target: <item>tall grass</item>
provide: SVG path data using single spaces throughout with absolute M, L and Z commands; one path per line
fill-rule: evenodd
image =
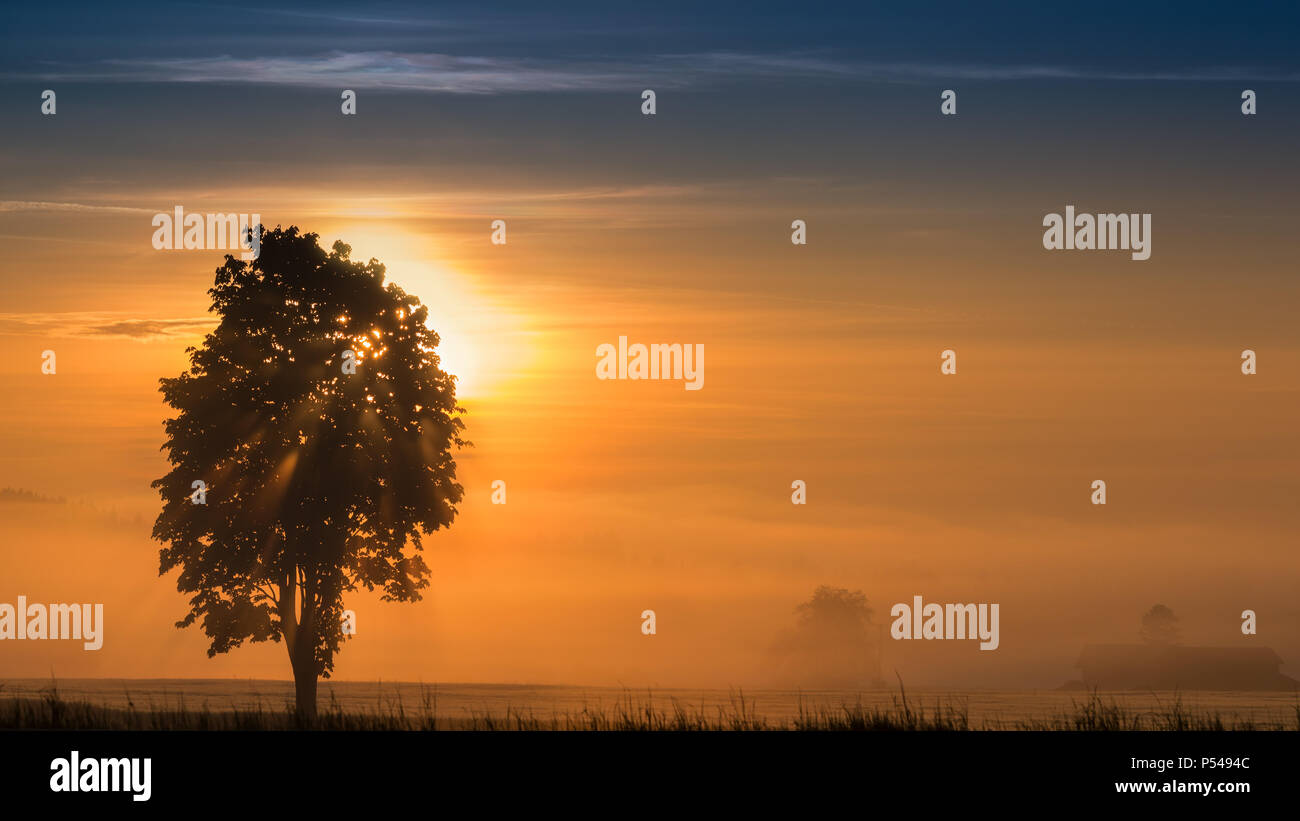
M 902 684 L 889 706 L 864 706 L 860 698 L 852 704 L 806 706 L 800 695 L 797 716 L 789 720 L 774 720 L 760 715 L 741 689 L 732 691 L 726 705 L 692 706 L 670 696 L 666 708 L 657 705 L 654 694 L 648 690 L 643 698 L 627 691 L 611 706 L 584 704 L 581 710 L 539 714 L 507 705 L 503 712 L 469 711 L 457 716 L 438 715 L 436 686 L 421 688 L 420 703 L 409 711 L 399 695 L 378 697 L 373 709 L 346 712 L 332 695 L 309 729 L 329 730 L 400 731 L 466 730 L 489 731 L 597 731 L 674 732 L 711 731 L 954 731 L 987 730 L 1105 732 L 1126 731 L 1300 730 L 1300 699 L 1294 707 L 1294 717 L 1271 721 L 1241 720 L 1215 712 L 1197 712 L 1184 704 L 1180 695 L 1151 709 L 1135 710 L 1094 692 L 1058 715 L 1047 718 L 1004 722 L 993 719 L 973 726 L 964 700 L 936 701 L 928 711 L 923 704 L 909 702 Z M 280 730 L 303 729 L 290 702 L 276 708 L 258 701 L 254 707 L 213 710 L 205 702 L 196 709 L 186 706 L 183 696 L 175 706 L 148 703 L 139 708 L 128 692 L 126 708 L 101 706 L 84 699 L 73 701 L 63 698 L 54 683 L 39 696 L 0 697 L 0 729 L 109 730 Z

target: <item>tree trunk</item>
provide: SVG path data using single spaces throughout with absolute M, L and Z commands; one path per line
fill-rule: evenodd
M 316 626 L 310 591 L 304 589 L 302 597 L 303 604 L 301 621 L 294 610 L 298 592 L 295 569 L 287 577 L 281 589 L 280 610 L 283 634 L 294 674 L 296 715 L 299 726 L 308 727 L 313 725 L 317 716 L 316 702 L 318 669 L 315 658 Z
M 303 590 L 299 591 L 299 567 L 293 566 L 286 573 L 281 582 L 278 606 L 282 631 L 294 675 L 296 715 L 299 726 L 305 728 L 313 725 L 317 717 L 316 703 L 318 667 L 315 656 L 317 636 L 315 586 L 313 578 L 305 571 L 301 572 Z M 300 616 L 296 606 L 300 591 L 302 604 Z
M 317 674 L 314 656 L 314 643 L 303 640 L 307 632 L 299 629 L 297 646 L 293 654 L 292 666 L 295 680 L 296 714 L 299 725 L 303 727 L 313 726 L 317 716 Z

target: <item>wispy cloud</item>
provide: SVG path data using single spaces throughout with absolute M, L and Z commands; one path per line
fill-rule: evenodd
M 37 334 L 53 337 L 108 338 L 121 338 L 143 341 L 201 336 L 212 328 L 215 323 L 211 317 L 172 318 L 135 318 L 122 313 L 62 312 L 58 313 L 0 313 L 0 334 L 20 335 Z
M 201 58 L 108 60 L 85 66 L 58 68 L 38 74 L 44 80 L 74 81 L 212 83 L 221 84 L 254 83 L 292 86 L 377 89 L 468 94 L 568 91 L 600 91 L 637 86 L 648 79 L 647 72 L 626 64 L 600 62 L 567 64 L 544 60 L 463 56 L 428 53 L 362 52 L 336 52 L 315 57 L 240 57 L 222 56 Z M 656 77 L 663 86 L 668 79 Z
M 516 58 L 385 51 L 335 52 L 315 56 L 110 59 L 89 64 L 56 66 L 30 75 L 48 81 L 249 84 L 372 89 L 436 93 L 483 94 L 522 92 L 570 92 L 662 88 L 712 87 L 729 82 L 768 78 L 833 80 L 843 82 L 1020 81 L 1050 79 L 1108 81 L 1300 81 L 1300 73 L 1230 66 L 1159 70 L 1121 70 L 1062 65 L 1008 65 L 925 62 L 867 62 L 807 53 L 777 54 L 722 52 L 653 55 L 625 58 L 558 59 Z
M 403 29 L 416 28 L 453 28 L 452 24 L 443 20 L 422 18 L 413 16 L 389 17 L 382 17 L 370 15 L 342 14 L 310 10 L 274 9 L 249 9 L 248 11 L 263 15 L 273 15 L 301 19 L 326 21 L 333 23 L 354 24 L 371 26 L 398 27 Z
M 0 202 L 0 213 L 27 212 L 89 212 L 112 213 L 155 213 L 155 211 L 146 208 L 110 205 L 98 205 L 69 202 L 5 200 Z

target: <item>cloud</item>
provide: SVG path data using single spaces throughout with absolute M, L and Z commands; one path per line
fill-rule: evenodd
M 28 335 L 39 334 L 55 337 L 102 338 L 122 338 L 143 341 L 201 336 L 213 327 L 215 321 L 209 317 L 159 319 L 129 318 L 119 314 L 79 312 L 57 313 L 0 313 L 0 334 Z
M 515 58 L 386 51 L 334 52 L 313 56 L 235 57 L 227 55 L 189 58 L 110 59 L 83 65 L 56 68 L 33 75 L 47 81 L 234 84 L 251 83 L 338 89 L 349 88 L 456 94 L 487 94 L 525 92 L 579 92 L 702 87 L 714 87 L 730 82 L 767 78 L 832 80 L 844 82 L 1018 81 L 1052 79 L 1107 81 L 1300 81 L 1300 73 L 1264 71 L 1243 66 L 1171 70 L 1119 70 L 1060 65 L 1003 65 L 908 62 L 867 62 L 806 53 L 767 54 L 724 52 L 649 55 L 616 60 L 604 58 L 576 59 Z
M 1007 64 L 1003 65 L 930 62 L 878 62 L 847 60 L 802 54 L 776 55 L 716 52 L 712 53 L 666 56 L 660 59 L 680 65 L 683 70 L 706 76 L 839 78 L 867 82 L 926 82 L 943 80 L 1014 81 L 1053 79 L 1096 81 L 1191 81 L 1202 82 L 1247 80 L 1285 82 L 1300 82 L 1300 73 L 1263 70 L 1244 66 L 1232 67 L 1209 67 L 1179 70 L 1116 70 L 1064 65 Z
M 424 19 L 409 16 L 397 17 L 382 17 L 347 14 L 339 14 L 309 10 L 271 9 L 255 9 L 257 14 L 274 15 L 335 23 L 388 27 L 409 28 L 449 28 L 453 25 L 445 21 Z
M 336 52 L 315 57 L 263 57 L 241 58 L 222 56 L 202 58 L 107 60 L 90 65 L 41 73 L 42 79 L 68 81 L 215 83 L 220 84 L 251 83 L 328 88 L 351 88 L 470 94 L 564 91 L 600 91 L 642 86 L 647 77 L 634 66 L 598 62 L 569 64 L 543 60 L 465 56 L 430 53 L 365 52 Z
M 101 205 L 91 205 L 78 203 L 41 201 L 3 200 L 0 204 L 0 213 L 5 212 L 93 212 L 116 213 L 155 213 L 155 210 L 136 207 Z

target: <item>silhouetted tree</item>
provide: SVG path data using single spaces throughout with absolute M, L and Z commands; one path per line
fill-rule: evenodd
M 1180 631 L 1178 625 L 1178 619 L 1170 608 L 1162 604 L 1156 604 L 1142 618 L 1142 627 L 1139 634 L 1145 643 L 1155 645 L 1172 645 L 1177 643 L 1180 637 Z
M 799 628 L 801 632 L 856 638 L 865 635 L 871 622 L 872 612 L 862 591 L 854 591 L 822 585 L 817 588 L 810 600 L 797 606 L 795 611 L 799 618 Z
M 421 557 L 421 535 L 452 524 L 462 495 L 450 449 L 464 445 L 454 379 L 439 368 L 438 335 L 426 326 L 427 310 L 417 298 L 384 281 L 385 267 L 374 259 L 364 264 L 349 260 L 350 247 L 339 241 L 328 254 L 313 235 L 292 227 L 263 233 L 259 258 L 247 263 L 228 255 L 209 292 L 219 323 L 199 348 L 187 348 L 191 366 L 177 378 L 159 380 L 166 403 L 179 414 L 165 423 L 170 472 L 153 483 L 164 501 L 152 533 L 160 542 L 160 576 L 179 566 L 178 590 L 191 595 L 189 613 L 177 626 L 200 625 L 210 640 L 209 657 L 249 642 L 284 639 L 295 679 L 298 717 L 306 723 L 315 719 L 317 676 L 329 677 L 341 639 L 342 595 L 360 587 L 383 589 L 383 600 L 414 601 L 428 584 L 429 569 Z M 206 504 L 194 504 L 192 482 L 206 484 Z M 355 353 L 355 373 L 344 373 L 345 350 Z
M 810 600 L 795 607 L 797 619 L 795 628 L 777 641 L 773 648 L 786 670 L 785 677 L 830 686 L 861 686 L 878 673 L 878 639 L 873 630 L 871 609 L 863 592 L 822 585 L 815 590 Z

